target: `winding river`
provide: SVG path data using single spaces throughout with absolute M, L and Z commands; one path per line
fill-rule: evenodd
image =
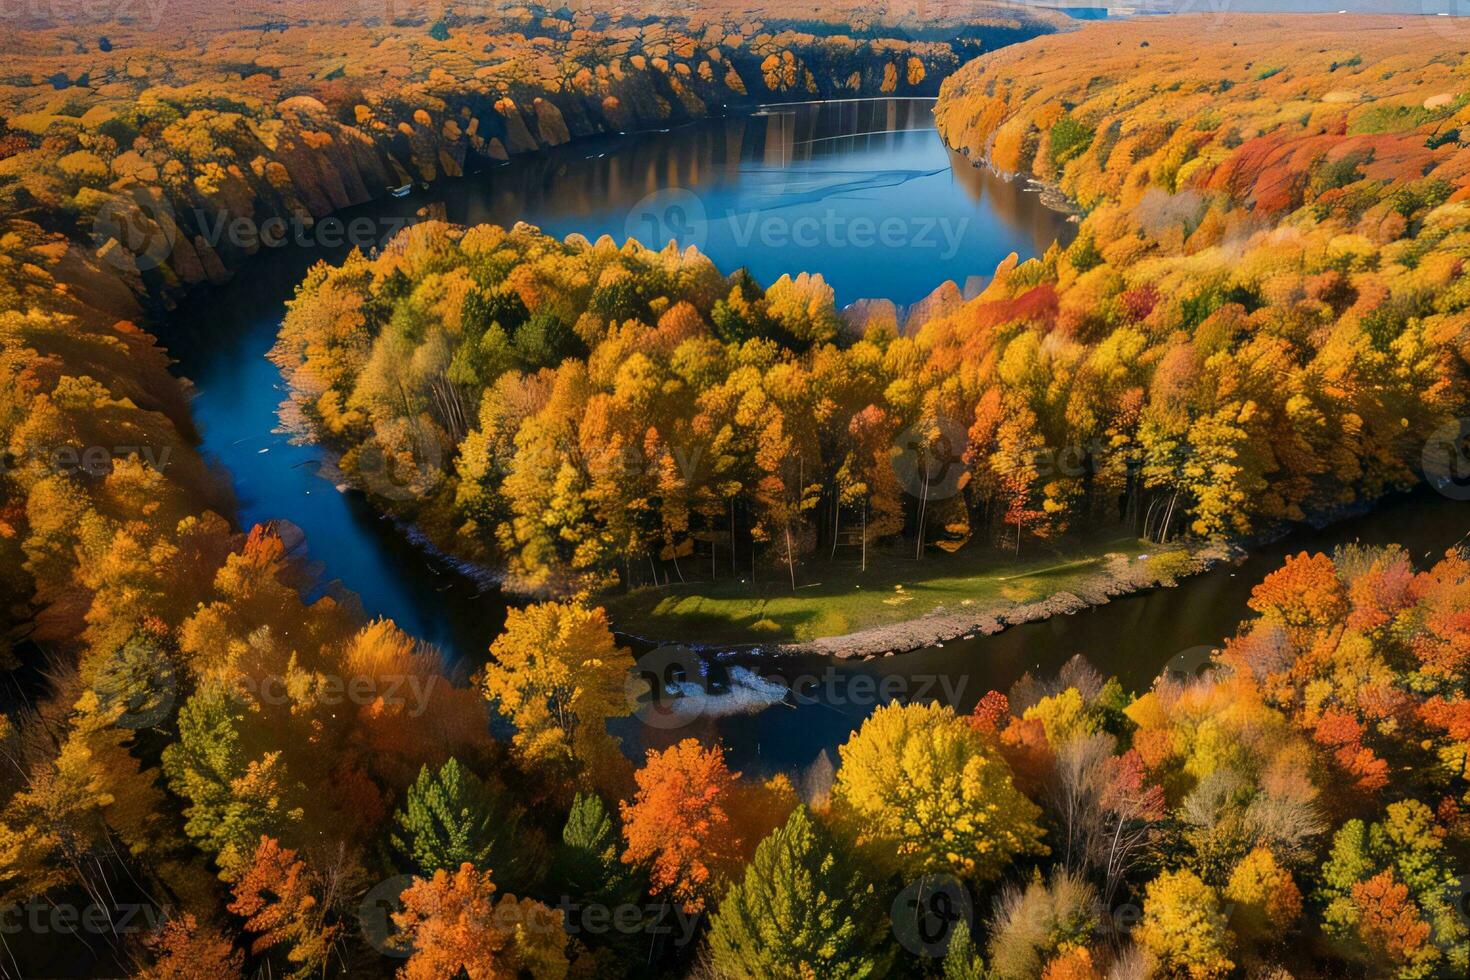
M 426 215 L 463 223 L 527 221 L 558 237 L 574 233 L 698 245 L 725 272 L 744 264 L 762 284 L 797 271 L 821 272 L 841 305 L 872 296 L 912 305 L 945 279 L 976 289 L 1009 252 L 1035 256 L 1073 227 L 1022 186 L 976 168 L 944 147 L 932 125 L 929 100 L 877 99 L 767 107 L 750 116 L 716 119 L 668 131 L 584 141 L 343 212 L 342 224 L 386 233 Z M 722 738 L 737 769 L 761 772 L 800 770 L 844 741 L 883 696 L 940 697 L 968 710 L 989 688 L 1005 689 L 1027 670 L 1045 674 L 1079 653 L 1135 689 L 1144 687 L 1179 652 L 1222 641 L 1245 613 L 1250 588 L 1289 552 L 1329 549 L 1342 542 L 1404 543 L 1420 562 L 1434 558 L 1470 532 L 1470 506 L 1422 491 L 1388 501 L 1371 513 L 1253 549 L 1250 558 L 1168 589 L 1124 598 L 1097 609 L 890 658 L 852 663 L 782 664 L 781 671 L 806 676 L 805 695 L 749 713 L 730 710 L 739 698 L 709 698 L 667 728 L 626 720 L 614 728 L 632 751 L 685 737 Z M 286 302 L 311 263 L 340 260 L 349 247 L 322 233 L 261 253 L 232 281 L 182 305 L 159 332 L 196 390 L 194 408 L 206 455 L 229 472 L 243 525 L 285 517 L 304 531 L 306 551 L 328 586 L 356 593 L 367 615 L 389 617 L 465 665 L 480 663 L 503 618 L 506 599 L 417 548 L 355 493 L 341 493 L 318 474 L 319 450 L 291 444 L 277 428 L 282 379 L 266 358 Z

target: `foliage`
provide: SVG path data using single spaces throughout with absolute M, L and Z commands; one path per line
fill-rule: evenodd
M 455 870 L 463 863 L 494 874 L 512 892 L 522 893 L 540 877 L 542 852 L 529 828 L 522 825 L 523 809 L 511 801 L 505 789 L 482 780 L 452 757 L 435 772 L 425 766 L 412 786 L 408 788 L 404 806 L 393 816 L 397 827 L 391 842 L 413 872 L 426 877 L 438 870 Z
M 710 921 L 711 965 L 718 976 L 800 978 L 805 977 L 864 978 L 884 976 L 891 960 L 887 919 L 876 889 L 803 806 L 798 806 L 784 824 L 761 842 L 740 880 L 732 884 Z
M 945 705 L 896 703 L 878 708 L 840 750 L 841 762 L 831 799 L 837 822 L 879 868 L 912 876 L 943 870 L 974 881 L 988 881 L 998 876 L 1013 857 L 1028 853 L 1045 853 L 1041 829 L 1034 823 L 1040 811 L 1014 788 L 1008 767 L 997 751 Z

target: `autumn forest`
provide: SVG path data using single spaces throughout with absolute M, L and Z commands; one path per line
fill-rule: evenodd
M 1456 978 L 1470 973 L 1470 24 L 1455 16 L 1104 12 L 1004 2 L 571 3 L 128 0 L 99 6 L 37 1 L 0 14 L 0 977 L 153 978 L 942 978 L 948 980 Z M 884 274 L 913 295 L 861 292 Z

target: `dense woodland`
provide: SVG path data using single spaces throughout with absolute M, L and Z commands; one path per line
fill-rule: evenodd
M 1417 567 L 1397 548 L 1296 556 L 1254 589 L 1249 618 L 1199 679 L 1129 693 L 1081 663 L 986 696 L 971 715 L 924 703 L 879 708 L 825 767 L 764 781 L 730 771 L 721 748 L 689 740 L 629 763 L 603 723 L 630 710 L 624 683 L 633 660 L 587 603 L 550 600 L 513 612 L 474 678 L 448 675 L 437 652 L 316 585 L 289 532 L 233 526 L 228 492 L 195 453 L 187 403 L 128 280 L 90 244 L 64 238 L 67 196 L 44 197 L 50 158 L 25 135 L 27 162 L 0 176 L 0 192 L 30 215 L 0 233 L 0 574 L 10 695 L 0 733 L 0 901 L 7 911 L 148 908 L 167 918 L 73 937 L 5 933 L 4 968 L 27 976 L 66 972 L 80 958 L 145 977 L 385 975 L 417 978 L 647 975 L 1022 978 L 1457 976 L 1470 969 L 1462 874 L 1470 864 L 1470 559 L 1458 552 Z M 1305 21 L 1244 18 L 1209 44 L 1158 19 L 1011 48 L 961 72 L 940 105 L 946 134 L 997 165 L 1057 180 L 1088 212 L 1075 245 L 1003 270 L 978 300 L 940 305 L 915 332 L 843 320 L 812 276 L 759 285 L 694 255 L 426 223 L 381 253 L 314 270 L 290 311 L 279 351 L 301 413 L 381 502 L 498 555 L 531 585 L 597 587 L 655 549 L 673 559 L 733 531 L 780 568 L 815 546 L 831 520 L 1024 547 L 1026 537 L 1113 510 L 1152 535 L 1234 535 L 1411 483 L 1426 434 L 1463 409 L 1465 208 L 1467 53 L 1431 30 L 1314 38 Z M 892 432 L 944 416 L 968 423 L 967 488 L 923 521 L 890 485 Z M 929 871 L 957 876 L 975 895 L 976 916 L 928 959 L 899 946 L 891 914 L 903 887 Z M 1003 468 L 1075 440 L 1097 459 L 1061 482 Z M 1057 116 L 1042 112 L 1037 64 L 1006 68 L 1040 46 L 1048 51 Z M 589 909 L 638 908 L 627 930 L 594 928 Z M 684 438 L 710 462 L 689 482 L 677 465 Z M 1287 85 L 1297 86 L 1234 101 L 1218 86 Z M 556 533 L 529 526 L 527 502 L 539 494 Z M 770 461 L 810 454 L 816 478 Z M 1197 99 L 1158 97 L 1210 82 Z M 60 451 L 102 446 L 100 462 Z
M 142 1 L 126 24 L 37 23 L 6 37 L 0 85 L 0 205 L 7 215 L 22 215 L 108 247 L 109 259 L 156 293 L 187 283 L 219 281 L 261 246 L 256 237 L 221 236 L 216 230 L 241 220 L 262 228 L 271 218 L 309 223 L 342 207 L 381 196 L 391 186 L 472 172 L 512 155 L 593 134 L 655 128 L 762 101 L 848 95 L 935 94 L 939 79 L 982 50 L 1069 26 L 1060 14 L 982 3 L 967 11 L 961 27 L 948 11 L 842 3 L 649 10 L 641 5 L 575 5 L 549 9 L 517 5 L 368 2 L 211 4 Z M 171 27 L 182 19 L 198 27 L 183 33 Z
M 312 273 L 290 308 L 278 353 L 304 421 L 344 455 L 346 473 L 454 552 L 508 568 L 522 588 L 570 592 L 684 574 L 679 561 L 735 576 L 778 567 L 797 585 L 796 564 L 861 534 L 863 545 L 900 534 L 955 550 L 970 541 L 1020 550 L 1027 540 L 1124 521 L 1146 538 L 1246 536 L 1357 504 L 1416 481 L 1427 438 L 1465 411 L 1470 282 L 1464 274 L 1470 211 L 1470 156 L 1457 127 L 1470 118 L 1463 57 L 1391 32 L 1387 51 L 1317 51 L 1317 39 L 1228 48 L 1226 64 L 1198 66 L 1190 29 L 1128 27 L 1058 37 L 979 59 L 946 84 L 939 120 L 948 139 L 998 168 L 1056 182 L 1087 211 L 1075 242 L 1024 264 L 1004 263 L 984 293 L 966 304 L 944 289 L 898 335 L 891 320 L 840 315 L 819 275 L 761 285 L 738 270 L 724 276 L 696 253 L 648 252 L 635 243 L 551 241 L 528 230 L 413 228 L 380 254 Z M 933 496 L 922 478 L 948 454 L 963 455 L 964 477 Z M 915 457 L 919 486 L 904 486 L 902 457 Z M 1103 53 L 1093 71 L 1075 67 L 1082 51 Z M 1122 70 L 1143 58 L 1159 75 Z M 1191 81 L 1160 84 L 1176 66 Z

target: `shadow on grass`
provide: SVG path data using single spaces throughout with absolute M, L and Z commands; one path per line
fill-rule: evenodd
M 706 644 L 804 641 L 914 619 L 942 608 L 951 611 L 974 605 L 993 607 L 1037 601 L 1066 588 L 1081 577 L 1092 574 L 1108 553 L 1139 554 L 1146 546 L 1132 537 L 1100 536 L 1063 540 L 1018 559 L 997 549 L 968 548 L 954 554 L 934 552 L 919 560 L 895 548 L 870 553 L 866 572 L 857 560 L 814 560 L 799 567 L 796 591 L 773 569 L 753 587 L 747 579 L 692 580 L 661 587 L 645 587 L 603 599 L 617 629 L 644 637 Z

